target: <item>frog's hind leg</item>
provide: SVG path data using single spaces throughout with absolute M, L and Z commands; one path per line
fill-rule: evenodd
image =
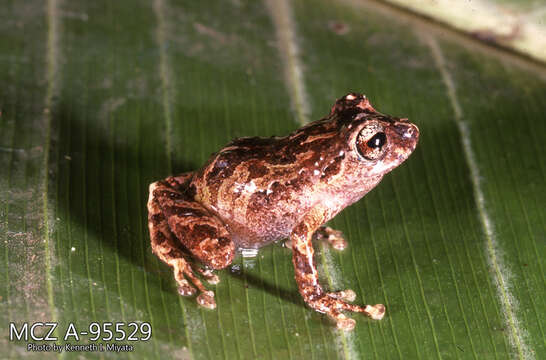
M 195 258 L 208 267 L 208 269 L 197 269 L 210 283 L 217 283 L 219 279 L 210 269 L 221 269 L 231 264 L 236 252 L 235 244 L 231 240 L 229 233 L 223 222 L 211 213 L 199 203 L 186 193 L 187 183 L 183 178 L 170 178 L 155 183 L 150 186 L 149 212 L 150 220 L 154 224 L 154 217 L 163 220 L 162 224 L 164 231 L 170 235 L 171 242 L 175 249 L 184 250 L 190 253 Z M 203 294 L 199 295 L 197 299 L 202 306 L 201 300 L 205 303 L 213 300 L 213 292 L 205 292 L 200 282 L 195 282 L 193 272 L 188 271 L 184 273 Z
M 174 188 L 165 182 L 161 181 L 151 184 L 155 187 L 151 192 L 151 197 L 157 200 L 162 213 L 167 221 L 170 230 L 178 241 L 197 259 L 211 269 L 222 269 L 231 264 L 236 252 L 235 245 L 231 239 L 228 231 L 223 222 L 210 212 L 202 205 L 186 195 L 183 190 Z
M 154 183 L 150 185 L 150 195 L 148 203 L 149 219 L 148 223 L 151 239 L 151 243 L 152 251 L 164 262 L 173 267 L 175 279 L 178 285 L 179 293 L 184 296 L 190 296 L 195 294 L 197 287 L 201 293 L 197 298 L 197 302 L 202 306 L 213 309 L 216 305 L 213 292 L 206 289 L 201 282 L 195 275 L 193 271 L 190 262 L 186 259 L 190 256 L 184 253 L 181 249 L 178 242 L 170 230 L 166 219 L 159 205 L 158 201 L 154 196 L 154 190 L 158 187 L 158 183 Z M 211 276 L 207 274 L 205 274 L 206 279 Z M 191 285 L 188 279 L 195 285 L 195 287 Z

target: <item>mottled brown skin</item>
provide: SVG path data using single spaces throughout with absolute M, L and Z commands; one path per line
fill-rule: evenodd
M 346 244 L 338 232 L 323 225 L 344 208 L 358 200 L 378 184 L 384 175 L 402 163 L 414 150 L 418 140 L 419 132 L 416 126 L 403 119 L 387 116 L 377 112 L 364 95 L 352 93 L 336 101 L 329 115 L 300 129 L 285 137 L 236 139 L 211 157 L 200 170 L 150 184 L 149 211 L 149 225 L 153 251 L 165 262 L 173 267 L 181 294 L 192 295 L 195 291 L 188 279 L 202 292 L 196 299 L 204 307 L 215 308 L 214 294 L 206 289 L 194 274 L 188 259 L 194 257 L 210 269 L 222 269 L 230 264 L 238 248 L 259 248 L 273 241 L 289 237 L 293 253 L 293 261 L 298 288 L 306 303 L 315 310 L 327 314 L 336 321 L 339 328 L 348 330 L 354 327 L 355 321 L 345 317 L 340 311 L 362 312 L 375 319 L 382 319 L 385 309 L 382 304 L 362 307 L 345 302 L 354 300 L 355 294 L 350 290 L 334 293 L 325 293 L 319 283 L 312 244 L 313 234 L 325 237 L 336 249 L 342 249 Z M 217 282 L 217 277 L 209 270 L 199 270 L 211 282 Z

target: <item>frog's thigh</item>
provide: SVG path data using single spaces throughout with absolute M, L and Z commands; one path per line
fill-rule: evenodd
M 180 294 L 185 296 L 192 295 L 196 292 L 195 288 L 188 282 L 187 278 L 198 288 L 201 293 L 196 300 L 202 306 L 209 308 L 215 308 L 214 293 L 206 289 L 201 282 L 195 275 L 190 264 L 186 258 L 188 254 L 182 251 L 180 243 L 174 236 L 170 230 L 168 223 L 156 197 L 154 195 L 154 191 L 165 184 L 154 183 L 150 185 L 150 197 L 147 205 L 149 213 L 148 218 L 148 223 L 151 239 L 151 244 L 153 252 L 164 262 L 174 268 L 174 275 L 177 282 Z
M 157 182 L 159 184 L 153 192 L 154 197 L 158 202 L 166 219 L 170 230 L 186 249 L 190 251 L 194 257 L 204 264 L 214 269 L 221 269 L 231 264 L 236 252 L 236 249 L 224 224 L 199 203 L 185 197 L 182 193 L 162 182 Z
M 161 182 L 166 183 L 171 187 L 178 190 L 184 190 L 187 185 L 187 183 L 191 178 L 193 176 L 194 172 L 185 172 L 187 173 L 183 173 L 176 176 L 170 176 L 165 179 Z

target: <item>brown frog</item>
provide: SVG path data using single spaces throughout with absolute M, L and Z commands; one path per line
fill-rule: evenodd
M 152 250 L 162 260 L 174 268 L 174 273 L 181 295 L 193 295 L 198 290 L 197 303 L 208 308 L 215 308 L 214 293 L 206 289 L 194 273 L 193 268 L 212 284 L 219 281 L 212 271 L 230 266 L 238 249 L 256 249 L 277 240 L 289 237 L 298 288 L 306 303 L 312 308 L 331 317 L 340 329 L 351 330 L 356 322 L 341 313 L 345 310 L 363 313 L 374 319 L 382 319 L 386 308 L 382 304 L 361 306 L 347 303 L 355 299 L 354 291 L 325 292 L 319 283 L 312 242 L 314 235 L 324 237 L 338 249 L 344 248 L 346 243 L 337 231 L 323 225 L 343 209 L 361 198 L 379 183 L 383 176 L 406 160 L 416 147 L 419 135 L 419 129 L 407 120 L 381 114 L 375 110 L 364 95 L 352 93 L 338 99 L 327 117 L 309 124 L 284 137 L 260 138 L 256 137 L 236 139 L 211 157 L 200 170 L 166 178 L 150 185 L 148 207 Z M 189 261 L 193 258 L 202 263 L 204 267 L 195 266 Z

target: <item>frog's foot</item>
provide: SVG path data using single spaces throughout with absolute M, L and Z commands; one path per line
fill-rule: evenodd
M 336 323 L 336 327 L 341 330 L 350 331 L 354 329 L 356 322 L 355 320 L 347 317 L 342 313 L 336 310 L 328 314 Z M 383 318 L 385 311 L 385 306 L 381 304 L 377 304 L 373 306 L 367 305 L 362 310 L 357 312 L 363 312 L 370 317 L 375 320 L 380 320 Z
M 385 306 L 381 304 L 372 305 L 366 305 L 363 307 L 356 305 L 348 304 L 341 301 L 336 304 L 335 308 L 328 313 L 329 317 L 331 317 L 336 323 L 337 328 L 344 330 L 349 331 L 353 329 L 355 325 L 355 320 L 346 317 L 340 310 L 346 310 L 354 312 L 358 312 L 363 313 L 369 317 L 374 320 L 380 320 L 384 317 L 385 311 Z
M 216 303 L 214 299 L 214 292 L 206 289 L 201 282 L 195 275 L 192 269 L 190 264 L 186 262 L 184 271 L 182 271 L 184 276 L 190 279 L 190 280 L 198 289 L 200 293 L 196 298 L 196 300 L 199 305 L 209 309 L 213 309 L 216 308 Z M 175 278 L 179 285 L 179 294 L 184 295 L 180 290 L 182 289 L 181 282 L 187 282 L 186 278 L 179 281 L 180 275 L 177 275 L 177 270 L 175 267 Z M 213 277 L 219 278 L 216 275 L 212 274 L 212 278 Z M 187 295 L 192 295 L 196 292 L 194 290 L 193 293 Z M 199 267 L 197 267 L 198 271 L 201 272 Z
M 179 294 L 183 296 L 191 296 L 195 294 L 197 290 L 185 279 L 183 279 L 179 281 L 177 280 Z
M 214 299 L 214 293 L 206 289 L 200 280 L 196 276 L 190 263 L 184 258 L 184 254 L 176 249 L 172 249 L 166 253 L 160 251 L 163 249 L 155 247 L 154 252 L 158 257 L 169 265 L 174 268 L 174 276 L 178 286 L 178 291 L 180 295 L 187 296 L 193 296 L 198 290 L 200 293 L 196 298 L 197 303 L 202 306 L 213 310 L 216 306 Z
M 343 250 L 347 247 L 348 243 L 344 238 L 342 232 L 334 229 L 328 226 L 322 226 L 315 232 L 317 239 L 325 239 L 334 249 L 339 250 Z
M 382 304 L 369 305 L 361 306 L 350 304 L 345 303 L 343 306 L 345 310 L 362 313 L 374 320 L 380 320 L 384 317 L 385 313 L 385 306 Z
M 375 320 L 381 320 L 385 313 L 385 306 L 381 304 L 360 306 L 359 305 L 349 304 L 337 297 L 336 296 L 340 293 L 330 293 L 320 296 L 320 297 L 309 302 L 310 306 L 319 312 L 326 313 L 330 318 L 336 322 L 337 328 L 348 331 L 352 330 L 356 324 L 355 320 L 349 318 L 341 312 L 343 311 L 347 311 L 363 313 L 364 314 Z

